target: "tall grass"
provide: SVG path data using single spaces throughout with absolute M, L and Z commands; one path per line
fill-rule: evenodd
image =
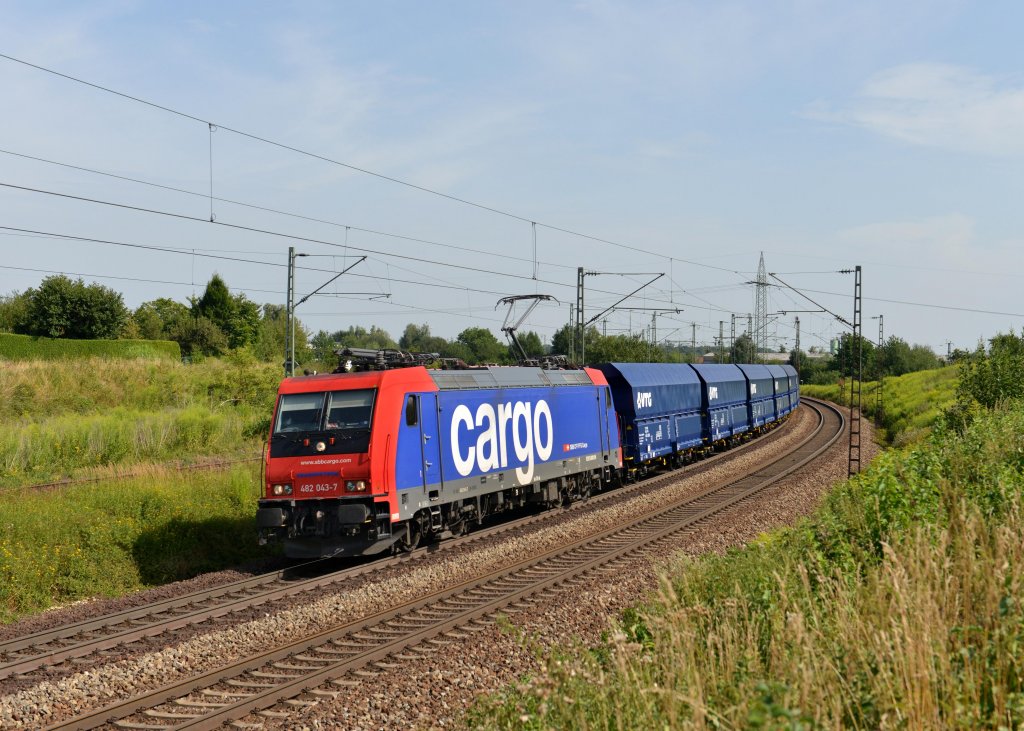
M 189 365 L 164 359 L 111 360 L 99 358 L 89 358 L 73 361 L 31 361 L 5 362 L 0 372 L 0 423 L 11 422 L 40 421 L 67 413 L 93 414 L 117 407 L 143 411 L 194 406 L 214 407 L 239 404 L 268 409 L 272 407 L 281 369 L 243 356 L 220 360 L 212 359 Z
M 908 451 L 887 453 L 864 474 L 834 492 L 814 518 L 726 556 L 684 561 L 671 569 L 652 605 L 628 612 L 603 646 L 578 658 L 560 656 L 542 677 L 477 707 L 470 724 L 484 728 L 716 729 L 723 728 L 852 729 L 1019 728 L 1024 724 L 1024 408 L 980 418 L 962 436 L 939 430 L 927 441 Z
M 0 505 L 0 621 L 6 622 L 51 606 L 93 596 L 116 596 L 138 589 L 192 576 L 201 572 L 230 566 L 267 553 L 257 546 L 253 517 L 255 510 L 258 467 L 249 466 L 213 473 L 184 473 L 151 467 L 143 478 L 109 480 L 98 484 L 78 485 L 51 492 L 5 490 Z
M 5 362 L 0 378 L 0 485 L 16 485 L 77 476 L 91 468 L 159 460 L 192 460 L 197 458 L 234 456 L 244 452 L 255 455 L 267 429 L 279 379 L 278 369 L 239 354 L 223 360 L 208 360 L 191 366 L 164 359 L 110 360 L 95 358 L 72 362 Z
M 251 410 L 212 410 L 194 406 L 185 409 L 143 412 L 117 408 L 106 413 L 84 416 L 64 415 L 41 422 L 0 429 L 0 486 L 25 484 L 78 473 L 85 468 L 151 461 L 178 459 L 192 460 L 199 456 L 253 453 L 254 440 L 259 436 L 251 432 L 253 422 L 266 417 Z
M 889 378 L 884 381 L 881 424 L 883 438 L 891 445 L 904 446 L 918 441 L 929 433 L 937 418 L 955 402 L 958 369 L 951 367 L 917 372 Z M 841 391 L 838 385 L 802 385 L 801 390 L 806 395 L 830 400 L 845 405 L 849 404 L 849 384 Z M 877 397 L 878 381 L 862 382 L 862 412 L 867 418 L 878 419 Z

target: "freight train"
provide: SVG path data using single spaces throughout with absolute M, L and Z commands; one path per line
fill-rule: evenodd
M 797 373 L 791 366 L 722 364 L 610 363 L 593 368 L 550 370 L 533 367 L 493 367 L 432 371 L 411 358 L 392 369 L 379 357 L 366 370 L 288 378 L 281 383 L 265 455 L 264 490 L 256 515 L 260 542 L 283 541 L 285 555 L 292 558 L 366 555 L 412 549 L 425 541 L 465 532 L 490 515 L 527 505 L 552 506 L 584 498 L 596 490 L 637 479 L 652 470 L 676 467 L 774 427 L 800 404 Z

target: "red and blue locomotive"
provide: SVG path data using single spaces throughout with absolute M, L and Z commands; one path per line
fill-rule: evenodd
M 584 497 L 596 487 L 616 477 L 621 464 L 616 418 L 609 389 L 601 371 L 503 367 L 463 370 L 433 370 L 413 367 L 284 379 L 281 385 L 266 456 L 265 497 L 258 503 L 257 522 L 262 538 L 283 538 L 286 556 L 298 558 L 375 554 L 395 547 L 409 549 L 426 538 L 463 532 L 490 514 L 528 504 L 554 504 Z
M 364 360 L 366 371 L 288 378 L 281 383 L 266 454 L 264 494 L 256 515 L 261 541 L 283 540 L 285 555 L 294 558 L 365 555 L 414 547 L 426 539 L 464 532 L 491 514 L 526 505 L 553 505 L 587 497 L 595 489 L 629 479 L 653 467 L 674 466 L 779 422 L 798 404 L 796 374 L 780 367 L 723 365 L 649 364 L 606 364 L 597 368 L 550 370 L 533 367 L 491 367 L 433 371 L 419 365 L 389 369 L 384 358 Z

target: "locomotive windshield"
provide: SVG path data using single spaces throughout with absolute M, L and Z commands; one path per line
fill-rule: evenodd
M 324 393 L 310 393 L 308 394 L 290 394 L 282 396 L 275 429 L 275 433 L 284 432 L 313 431 L 321 429 L 322 416 L 323 412 Z
M 371 421 L 375 389 L 350 390 L 281 395 L 273 435 L 280 448 L 287 450 L 284 443 L 292 441 L 289 437 L 301 438 L 310 432 L 323 433 L 332 437 L 331 445 L 338 448 L 327 451 L 362 452 L 368 448 Z M 272 452 L 278 451 L 272 443 Z

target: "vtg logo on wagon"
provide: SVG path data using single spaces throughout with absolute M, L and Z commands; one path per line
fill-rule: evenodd
M 543 462 L 550 458 L 553 445 L 553 422 L 550 407 L 544 399 L 534 403 L 523 401 L 501 403 L 495 406 L 486 402 L 478 406 L 474 415 L 466 405 L 459 405 L 453 411 L 450 432 L 451 451 L 456 470 L 463 477 L 470 475 L 475 467 L 485 473 L 509 467 L 509 435 L 517 464 L 515 471 L 520 483 L 529 483 L 533 480 L 535 462 Z

